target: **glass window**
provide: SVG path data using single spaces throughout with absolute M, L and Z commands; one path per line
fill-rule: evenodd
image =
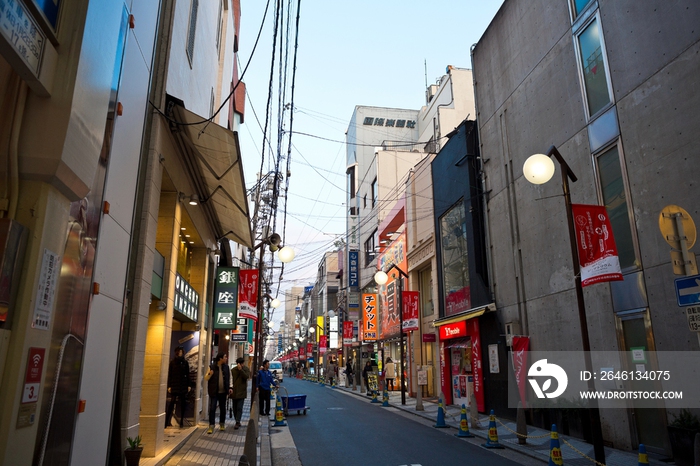
M 192 0 L 190 18 L 188 30 L 188 37 L 186 47 L 186 51 L 191 65 L 193 58 L 194 47 L 195 39 L 196 27 L 198 10 L 198 6 L 199 0 Z
M 465 208 L 462 199 L 440 218 L 440 228 L 442 263 L 444 299 L 445 316 L 453 315 L 471 308 L 468 254 Z
M 618 147 L 615 146 L 598 157 L 598 167 L 603 200 L 609 215 L 618 252 L 620 265 L 623 270 L 638 266 L 635 253 L 629 215 L 629 207 L 623 179 Z
M 578 37 L 586 96 L 589 110 L 589 115 L 593 115 L 607 105 L 611 100 L 608 86 L 607 73 L 603 56 L 601 36 L 598 19 L 596 18 L 585 28 Z
M 573 0 L 575 15 L 575 17 L 579 17 L 578 16 L 592 0 Z
M 376 249 L 378 244 L 377 239 L 378 232 L 376 229 L 365 242 L 365 267 L 376 257 L 377 249 Z
M 371 186 L 371 195 L 372 207 L 375 207 L 377 200 L 377 179 L 375 178 L 372 183 Z

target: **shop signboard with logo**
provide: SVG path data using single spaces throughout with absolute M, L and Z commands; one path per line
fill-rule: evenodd
M 377 325 L 378 320 L 377 299 L 377 294 L 363 294 L 362 304 L 363 308 L 363 317 L 362 340 L 365 342 L 372 342 L 377 341 L 378 336 Z
M 236 327 L 238 297 L 239 271 L 239 267 L 219 267 L 217 270 L 214 298 L 214 329 L 235 329 Z

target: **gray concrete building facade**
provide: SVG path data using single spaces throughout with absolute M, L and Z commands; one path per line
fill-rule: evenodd
M 691 270 L 675 270 L 670 248 L 659 230 L 659 216 L 667 205 L 679 205 L 698 221 L 698 138 L 700 98 L 698 79 L 700 61 L 700 3 L 684 2 L 599 0 L 543 1 L 506 0 L 472 53 L 481 155 L 483 160 L 494 293 L 501 323 L 515 322 L 530 339 L 531 350 L 574 351 L 582 349 L 568 233 L 558 163 L 553 181 L 533 186 L 523 176 L 523 163 L 532 154 L 545 152 L 554 144 L 579 179 L 571 185 L 572 203 L 605 205 L 612 224 L 624 279 L 583 288 L 592 351 L 623 351 L 642 346 L 647 351 L 698 351 L 698 336 L 688 330 L 684 308 L 677 306 L 673 280 Z M 674 417 L 670 409 L 601 410 L 604 439 L 619 448 L 634 449 L 642 442 L 653 452 L 671 453 L 666 426 Z

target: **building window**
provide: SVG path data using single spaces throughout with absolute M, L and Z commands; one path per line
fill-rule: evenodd
M 223 27 L 223 0 L 219 0 L 218 22 L 217 25 L 216 43 L 217 51 L 221 50 L 222 33 Z
M 460 200 L 457 204 L 445 213 L 440 219 L 440 230 L 444 300 L 444 315 L 449 316 L 471 309 L 469 269 L 466 221 L 464 202 Z
M 609 84 L 601 32 L 598 17 L 595 17 L 582 31 L 577 37 L 580 56 L 583 79 L 589 116 L 594 115 L 607 106 L 611 101 L 611 94 Z
M 377 248 L 378 244 L 377 239 L 378 231 L 374 230 L 370 236 L 365 242 L 365 266 L 366 266 L 373 261 L 377 254 Z
M 192 0 L 191 9 L 188 32 L 188 36 L 187 40 L 186 49 L 187 55 L 191 65 L 192 65 L 194 48 L 197 18 L 199 0 Z
M 597 162 L 603 202 L 606 207 L 610 220 L 618 252 L 621 270 L 636 268 L 640 265 L 636 256 L 630 219 L 630 207 L 627 200 L 628 196 L 622 172 L 622 165 L 617 144 L 597 157 Z
M 377 202 L 377 179 L 375 178 L 371 184 L 371 192 L 372 208 L 374 208 Z
M 572 5 L 574 13 L 574 18 L 578 17 L 580 14 L 586 7 L 588 5 L 593 1 L 591 0 L 572 0 Z
M 366 208 L 367 206 L 367 197 L 366 193 L 363 197 L 363 207 Z
M 350 199 L 354 199 L 356 195 L 355 166 L 354 166 L 347 168 L 348 182 L 348 190 Z

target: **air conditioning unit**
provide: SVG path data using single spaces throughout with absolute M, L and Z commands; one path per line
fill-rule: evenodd
M 514 322 L 509 322 L 505 324 L 505 330 L 506 344 L 508 347 L 512 347 L 512 342 L 513 336 L 521 335 L 521 327 L 519 321 L 512 321 Z

